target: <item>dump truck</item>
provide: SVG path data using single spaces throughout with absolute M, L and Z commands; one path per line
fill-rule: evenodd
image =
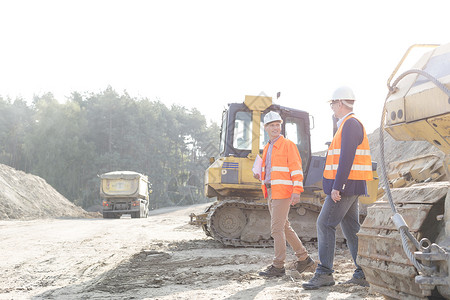
M 313 126 L 313 118 L 307 112 L 274 104 L 271 97 L 246 95 L 243 103 L 231 103 L 223 113 L 220 135 L 219 150 L 219 157 L 211 160 L 211 164 L 205 172 L 205 196 L 218 199 L 201 214 L 191 214 L 191 223 L 201 225 L 205 233 L 225 245 L 240 247 L 268 247 L 273 246 L 273 240 L 270 233 L 270 216 L 266 199 L 264 199 L 261 189 L 261 182 L 253 177 L 252 167 L 257 156 L 262 154 L 263 147 L 268 141 L 268 136 L 264 129 L 262 121 L 266 113 L 270 111 L 277 111 L 283 119 L 281 133 L 296 144 L 302 159 L 302 166 L 304 174 L 304 191 L 301 195 L 301 201 L 290 209 L 289 218 L 292 227 L 297 233 L 303 242 L 317 242 L 316 221 L 325 198 L 322 188 L 322 175 L 325 163 L 325 156 L 311 155 L 310 130 Z M 378 188 L 378 181 L 373 181 L 369 187 L 369 197 L 361 197 L 361 202 L 368 204 L 376 200 Z M 339 228 L 336 237 L 338 243 L 344 243 L 344 236 Z M 376 163 L 372 168 L 376 174 Z
M 149 196 L 151 192 L 149 180 L 147 176 L 133 171 L 114 171 L 100 175 L 101 182 L 100 187 L 100 195 L 102 199 L 103 209 L 103 218 L 119 218 L 123 215 L 129 215 L 133 218 L 145 218 L 148 216 L 149 206 Z
M 381 158 L 379 162 L 385 195 L 371 206 L 359 232 L 358 263 L 363 269 L 372 291 L 379 293 L 390 299 L 450 299 L 450 157 L 450 44 L 445 44 L 427 52 L 411 69 L 404 72 L 392 81 L 401 66 L 412 50 L 424 45 L 413 45 L 407 51 L 388 80 L 388 93 L 383 110 L 380 132 Z M 384 156 L 384 130 L 397 141 L 427 141 L 436 147 L 437 153 L 424 153 L 420 156 L 387 165 Z

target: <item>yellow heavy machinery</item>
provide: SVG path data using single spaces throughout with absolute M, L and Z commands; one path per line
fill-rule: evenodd
M 380 134 L 380 143 L 384 141 L 383 128 L 397 141 L 427 141 L 443 152 L 434 154 L 428 153 L 416 158 L 391 165 L 397 172 L 388 172 L 383 154 L 379 163 L 383 171 L 385 197 L 368 208 L 368 213 L 359 233 L 359 247 L 358 262 L 362 267 L 373 291 L 380 293 L 388 298 L 403 299 L 450 299 L 450 191 L 449 186 L 450 170 L 450 44 L 434 48 L 423 56 L 412 69 L 403 73 L 391 84 L 392 80 L 410 51 L 420 45 L 414 45 L 408 50 L 388 81 L 389 91 L 383 111 Z
M 277 111 L 283 119 L 282 134 L 296 144 L 301 155 L 304 175 L 304 192 L 301 196 L 301 201 L 290 210 L 289 219 L 293 228 L 304 242 L 317 241 L 316 221 L 325 197 L 322 190 L 322 175 L 325 162 L 325 156 L 312 156 L 310 142 L 310 117 L 307 112 L 272 104 L 272 97 L 260 96 L 245 96 L 245 103 L 233 103 L 223 112 L 220 139 L 219 158 L 212 161 L 205 174 L 205 194 L 210 198 L 217 197 L 217 201 L 207 208 L 204 214 L 197 215 L 191 214 L 192 223 L 202 225 L 206 234 L 226 245 L 252 247 L 264 247 L 273 245 L 273 241 L 270 235 L 270 217 L 266 201 L 263 197 L 259 180 L 254 179 L 252 169 L 256 156 L 262 154 L 262 149 L 269 139 L 263 128 L 262 120 L 268 111 Z M 377 181 L 373 181 L 369 189 L 370 197 L 363 197 L 362 202 L 371 203 L 375 201 L 377 194 Z M 337 235 L 337 241 L 342 243 L 344 239 L 343 235 L 339 229 Z

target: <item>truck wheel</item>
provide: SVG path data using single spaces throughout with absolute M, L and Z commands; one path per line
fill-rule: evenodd
M 107 219 L 105 218 L 111 218 L 111 216 L 109 212 L 103 212 L 103 218 Z

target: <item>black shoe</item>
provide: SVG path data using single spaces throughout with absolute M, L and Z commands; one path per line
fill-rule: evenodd
M 296 261 L 294 265 L 295 265 L 295 269 L 300 273 L 304 272 L 304 271 L 310 267 L 312 267 L 315 263 L 313 259 L 309 256 L 304 260 L 302 261 Z
M 318 289 L 319 288 L 325 286 L 330 286 L 335 284 L 335 282 L 332 274 L 321 274 L 315 273 L 313 278 L 308 282 L 302 284 L 302 287 L 306 290 Z
M 365 278 L 357 278 L 353 277 L 349 280 L 344 282 L 340 282 L 339 284 L 348 284 L 357 285 L 365 287 L 369 287 L 369 284 Z
M 259 272 L 260 277 L 261 276 L 270 277 L 280 277 L 285 275 L 285 268 L 277 268 L 272 265 L 268 267 L 263 271 Z

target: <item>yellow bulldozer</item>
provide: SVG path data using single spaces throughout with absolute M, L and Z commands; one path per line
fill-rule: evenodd
M 322 192 L 322 175 L 325 162 L 325 156 L 312 155 L 310 143 L 310 130 L 314 120 L 307 112 L 274 104 L 271 97 L 263 96 L 245 96 L 244 103 L 231 103 L 223 113 L 220 136 L 219 157 L 211 160 L 211 164 L 205 174 L 205 193 L 208 198 L 218 198 L 203 214 L 191 214 L 191 223 L 201 225 L 206 234 L 225 245 L 232 246 L 257 247 L 265 247 L 274 245 L 270 233 L 270 217 L 267 205 L 267 200 L 263 198 L 260 181 L 253 177 L 252 167 L 257 156 L 262 154 L 263 147 L 268 141 L 268 136 L 263 127 L 262 121 L 266 113 L 270 111 L 277 111 L 283 119 L 282 128 L 282 134 L 296 144 L 302 159 L 304 178 L 304 191 L 301 196 L 301 202 L 290 209 L 289 218 L 291 225 L 301 238 L 303 242 L 313 242 L 317 241 L 316 221 L 326 195 Z M 378 181 L 373 181 L 368 188 L 370 197 L 360 197 L 361 202 L 367 204 L 372 203 L 376 200 L 378 189 Z M 338 243 L 344 243 L 344 237 L 339 228 L 336 237 Z M 375 163 L 373 167 L 375 173 L 376 167 Z
M 363 269 L 372 290 L 381 294 L 387 298 L 402 299 L 450 299 L 450 191 L 449 187 L 450 171 L 450 44 L 436 47 L 422 56 L 413 68 L 399 75 L 391 85 L 391 82 L 411 50 L 423 45 L 415 45 L 410 47 L 388 80 L 389 90 L 383 110 L 383 116 L 380 129 L 380 143 L 384 141 L 384 129 L 397 141 L 427 141 L 442 152 L 424 154 L 418 157 L 387 166 L 383 153 L 384 145 L 381 145 L 380 176 L 383 180 L 385 196 L 367 209 L 368 213 L 359 233 L 358 263 Z

